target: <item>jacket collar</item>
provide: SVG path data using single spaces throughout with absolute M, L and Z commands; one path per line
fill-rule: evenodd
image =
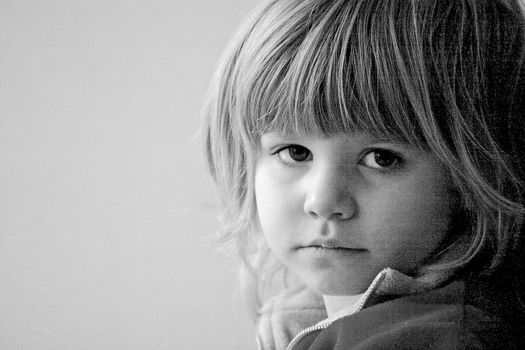
M 266 350 L 283 349 L 301 332 L 311 327 L 324 328 L 336 320 L 349 315 L 374 304 L 384 297 L 391 297 L 417 294 L 435 288 L 439 281 L 435 279 L 425 281 L 414 278 L 387 267 L 378 274 L 358 302 L 340 311 L 328 318 L 326 312 L 323 301 L 321 296 L 304 286 L 299 286 L 285 290 L 284 292 L 269 300 L 262 308 L 257 324 L 257 341 L 260 349 Z

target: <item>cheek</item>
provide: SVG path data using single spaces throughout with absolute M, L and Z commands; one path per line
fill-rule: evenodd
M 285 186 L 268 171 L 262 169 L 256 171 L 255 182 L 255 194 L 259 224 L 270 248 L 274 251 L 279 251 L 286 245 L 289 238 L 287 234 L 290 230 L 296 217 L 295 214 L 297 204 L 292 192 L 287 186 Z
M 370 230 L 369 242 L 369 246 L 374 247 L 374 254 L 391 266 L 405 272 L 410 271 L 435 252 L 447 235 L 452 219 L 452 213 L 458 201 L 449 186 L 445 186 L 440 183 L 429 183 L 421 182 L 410 186 L 399 188 L 396 193 L 384 194 L 382 201 L 375 202 L 380 204 L 370 210 L 376 218 Z

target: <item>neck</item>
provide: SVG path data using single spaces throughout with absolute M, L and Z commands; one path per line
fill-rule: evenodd
M 345 308 L 349 307 L 356 304 L 358 300 L 362 297 L 363 294 L 359 294 L 357 295 L 323 295 L 323 299 L 327 313 L 329 317 Z

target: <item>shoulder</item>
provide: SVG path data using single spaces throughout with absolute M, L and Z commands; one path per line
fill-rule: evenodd
M 378 303 L 355 314 L 338 320 L 322 331 L 305 339 L 304 346 L 297 349 L 331 349 L 336 350 L 361 349 L 496 349 L 518 349 L 517 345 L 513 347 L 512 338 L 507 327 L 501 319 L 473 305 L 465 304 L 464 291 L 464 285 L 460 282 L 455 282 L 443 288 L 413 296 L 401 297 Z

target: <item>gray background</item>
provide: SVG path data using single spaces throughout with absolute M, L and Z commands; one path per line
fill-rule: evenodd
M 253 349 L 253 330 L 243 308 L 233 296 L 235 287 L 234 260 L 226 258 L 214 249 L 211 237 L 217 227 L 210 182 L 205 170 L 200 136 L 196 136 L 203 96 L 221 51 L 241 19 L 255 4 L 256 0 L 170 1 L 153 0 L 18 1 L 0 0 L 0 349 Z

